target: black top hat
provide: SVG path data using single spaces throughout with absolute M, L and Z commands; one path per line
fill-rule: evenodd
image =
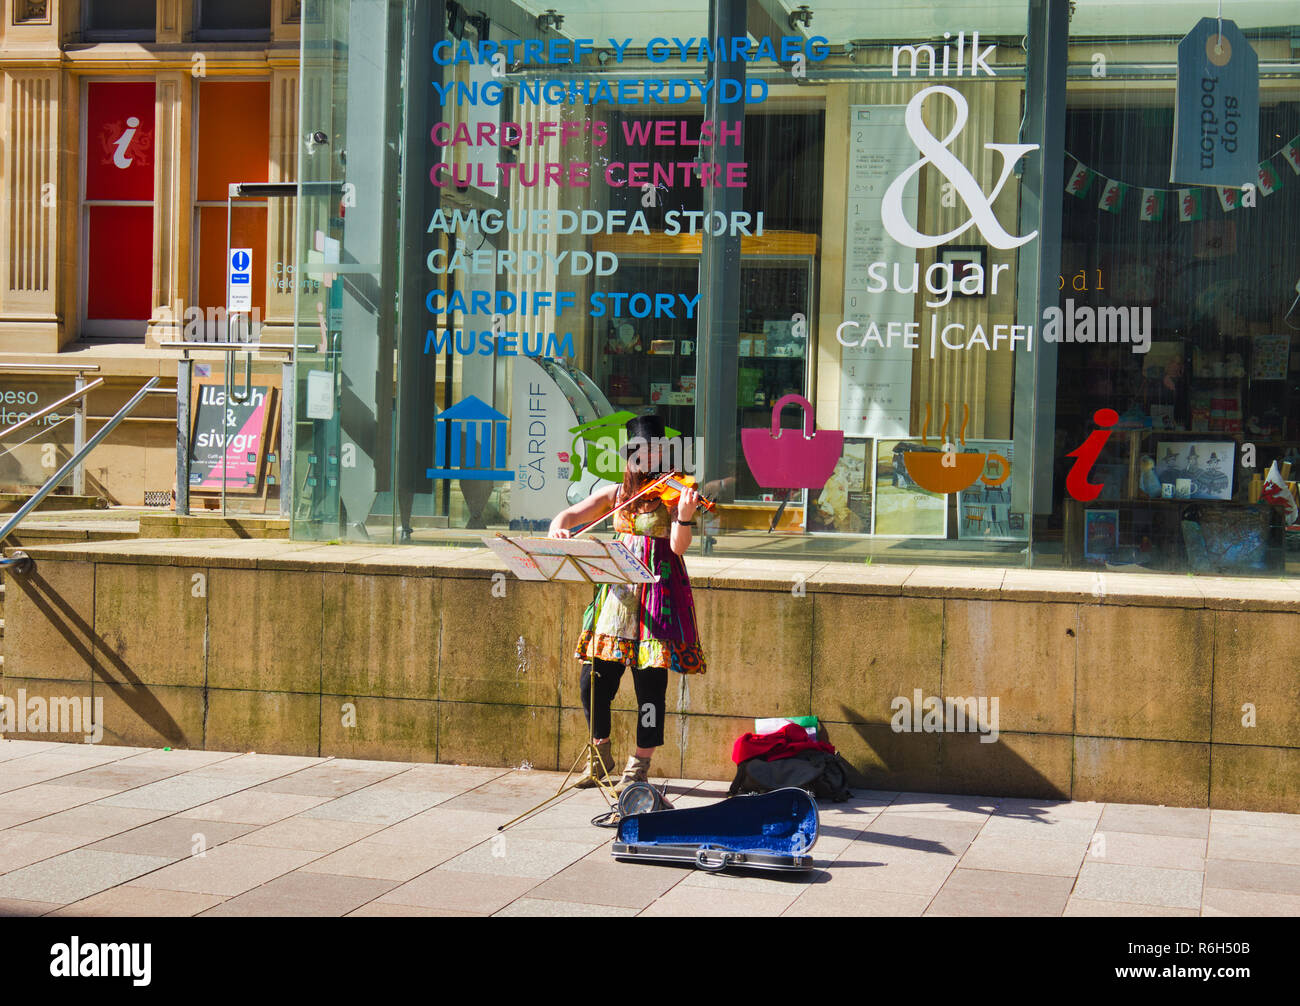
M 646 415 L 636 416 L 627 422 L 626 429 L 628 441 L 632 441 L 639 438 L 647 441 L 666 437 L 666 429 L 662 418 L 657 414 L 652 413 Z
M 633 417 L 626 425 L 627 440 L 620 451 L 626 462 L 635 453 L 641 451 L 641 465 L 643 471 L 657 471 L 661 466 L 658 452 L 649 449 L 656 439 L 662 442 L 666 435 L 665 425 L 661 417 L 654 414 Z

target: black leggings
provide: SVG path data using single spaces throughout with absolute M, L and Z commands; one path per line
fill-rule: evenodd
M 665 668 L 650 667 L 633 669 L 632 674 L 638 704 L 636 742 L 639 748 L 654 748 L 664 745 L 665 702 L 668 672 Z M 593 739 L 608 738 L 611 733 L 611 703 L 617 693 L 625 669 L 623 664 L 599 659 L 593 661 L 596 685 L 596 699 L 594 711 L 591 705 L 592 664 L 583 663 L 580 684 L 580 692 L 584 709 L 590 719 Z

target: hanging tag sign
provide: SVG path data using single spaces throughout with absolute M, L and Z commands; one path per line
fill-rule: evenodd
M 1255 180 L 1259 164 L 1259 101 L 1258 56 L 1232 20 L 1203 17 L 1179 44 L 1172 161 L 1170 181 L 1179 183 L 1239 187 Z

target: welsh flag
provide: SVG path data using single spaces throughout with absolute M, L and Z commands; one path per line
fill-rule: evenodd
M 1094 173 L 1080 162 L 1075 161 L 1075 166 L 1066 184 L 1066 192 L 1080 198 L 1085 195 L 1090 185 Z
M 1242 194 L 1241 190 L 1237 188 L 1226 186 L 1216 186 L 1216 191 L 1222 207 L 1225 212 L 1230 212 L 1240 207 Z
M 1203 189 L 1178 189 L 1179 205 L 1179 222 L 1190 222 L 1202 220 L 1204 215 L 1203 202 Z
M 1121 181 L 1107 179 L 1102 191 L 1101 197 L 1098 204 L 1099 208 L 1112 213 L 1118 213 L 1122 203 L 1126 187 Z
M 1300 521 L 1300 509 L 1294 496 L 1283 479 L 1276 461 L 1273 461 L 1263 482 L 1262 498 L 1271 505 L 1284 507 L 1286 524 L 1290 526 Z
M 1300 136 L 1297 136 L 1282 149 L 1281 153 L 1296 174 L 1300 176 Z
M 1283 187 L 1282 178 L 1270 161 L 1268 160 L 1259 163 L 1258 180 L 1258 186 L 1262 194 L 1267 196 Z
M 1165 191 L 1160 189 L 1142 188 L 1139 218 L 1143 222 L 1157 221 L 1161 220 L 1163 215 L 1165 202 Z

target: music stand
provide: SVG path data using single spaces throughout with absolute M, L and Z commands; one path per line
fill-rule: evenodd
M 486 545 L 501 558 L 515 575 L 524 581 L 582 582 L 593 584 L 629 584 L 657 582 L 658 578 L 620 541 L 570 538 L 511 538 L 500 534 L 493 538 L 483 538 Z M 554 795 L 497 828 L 501 831 L 536 812 L 582 781 L 569 782 L 586 756 L 594 767 L 604 765 L 592 740 L 594 708 L 594 680 L 592 700 L 588 704 L 588 715 L 583 747 Z M 618 806 L 617 791 L 603 774 L 596 776 L 596 786 L 610 807 Z M 597 675 L 593 664 L 592 676 Z

